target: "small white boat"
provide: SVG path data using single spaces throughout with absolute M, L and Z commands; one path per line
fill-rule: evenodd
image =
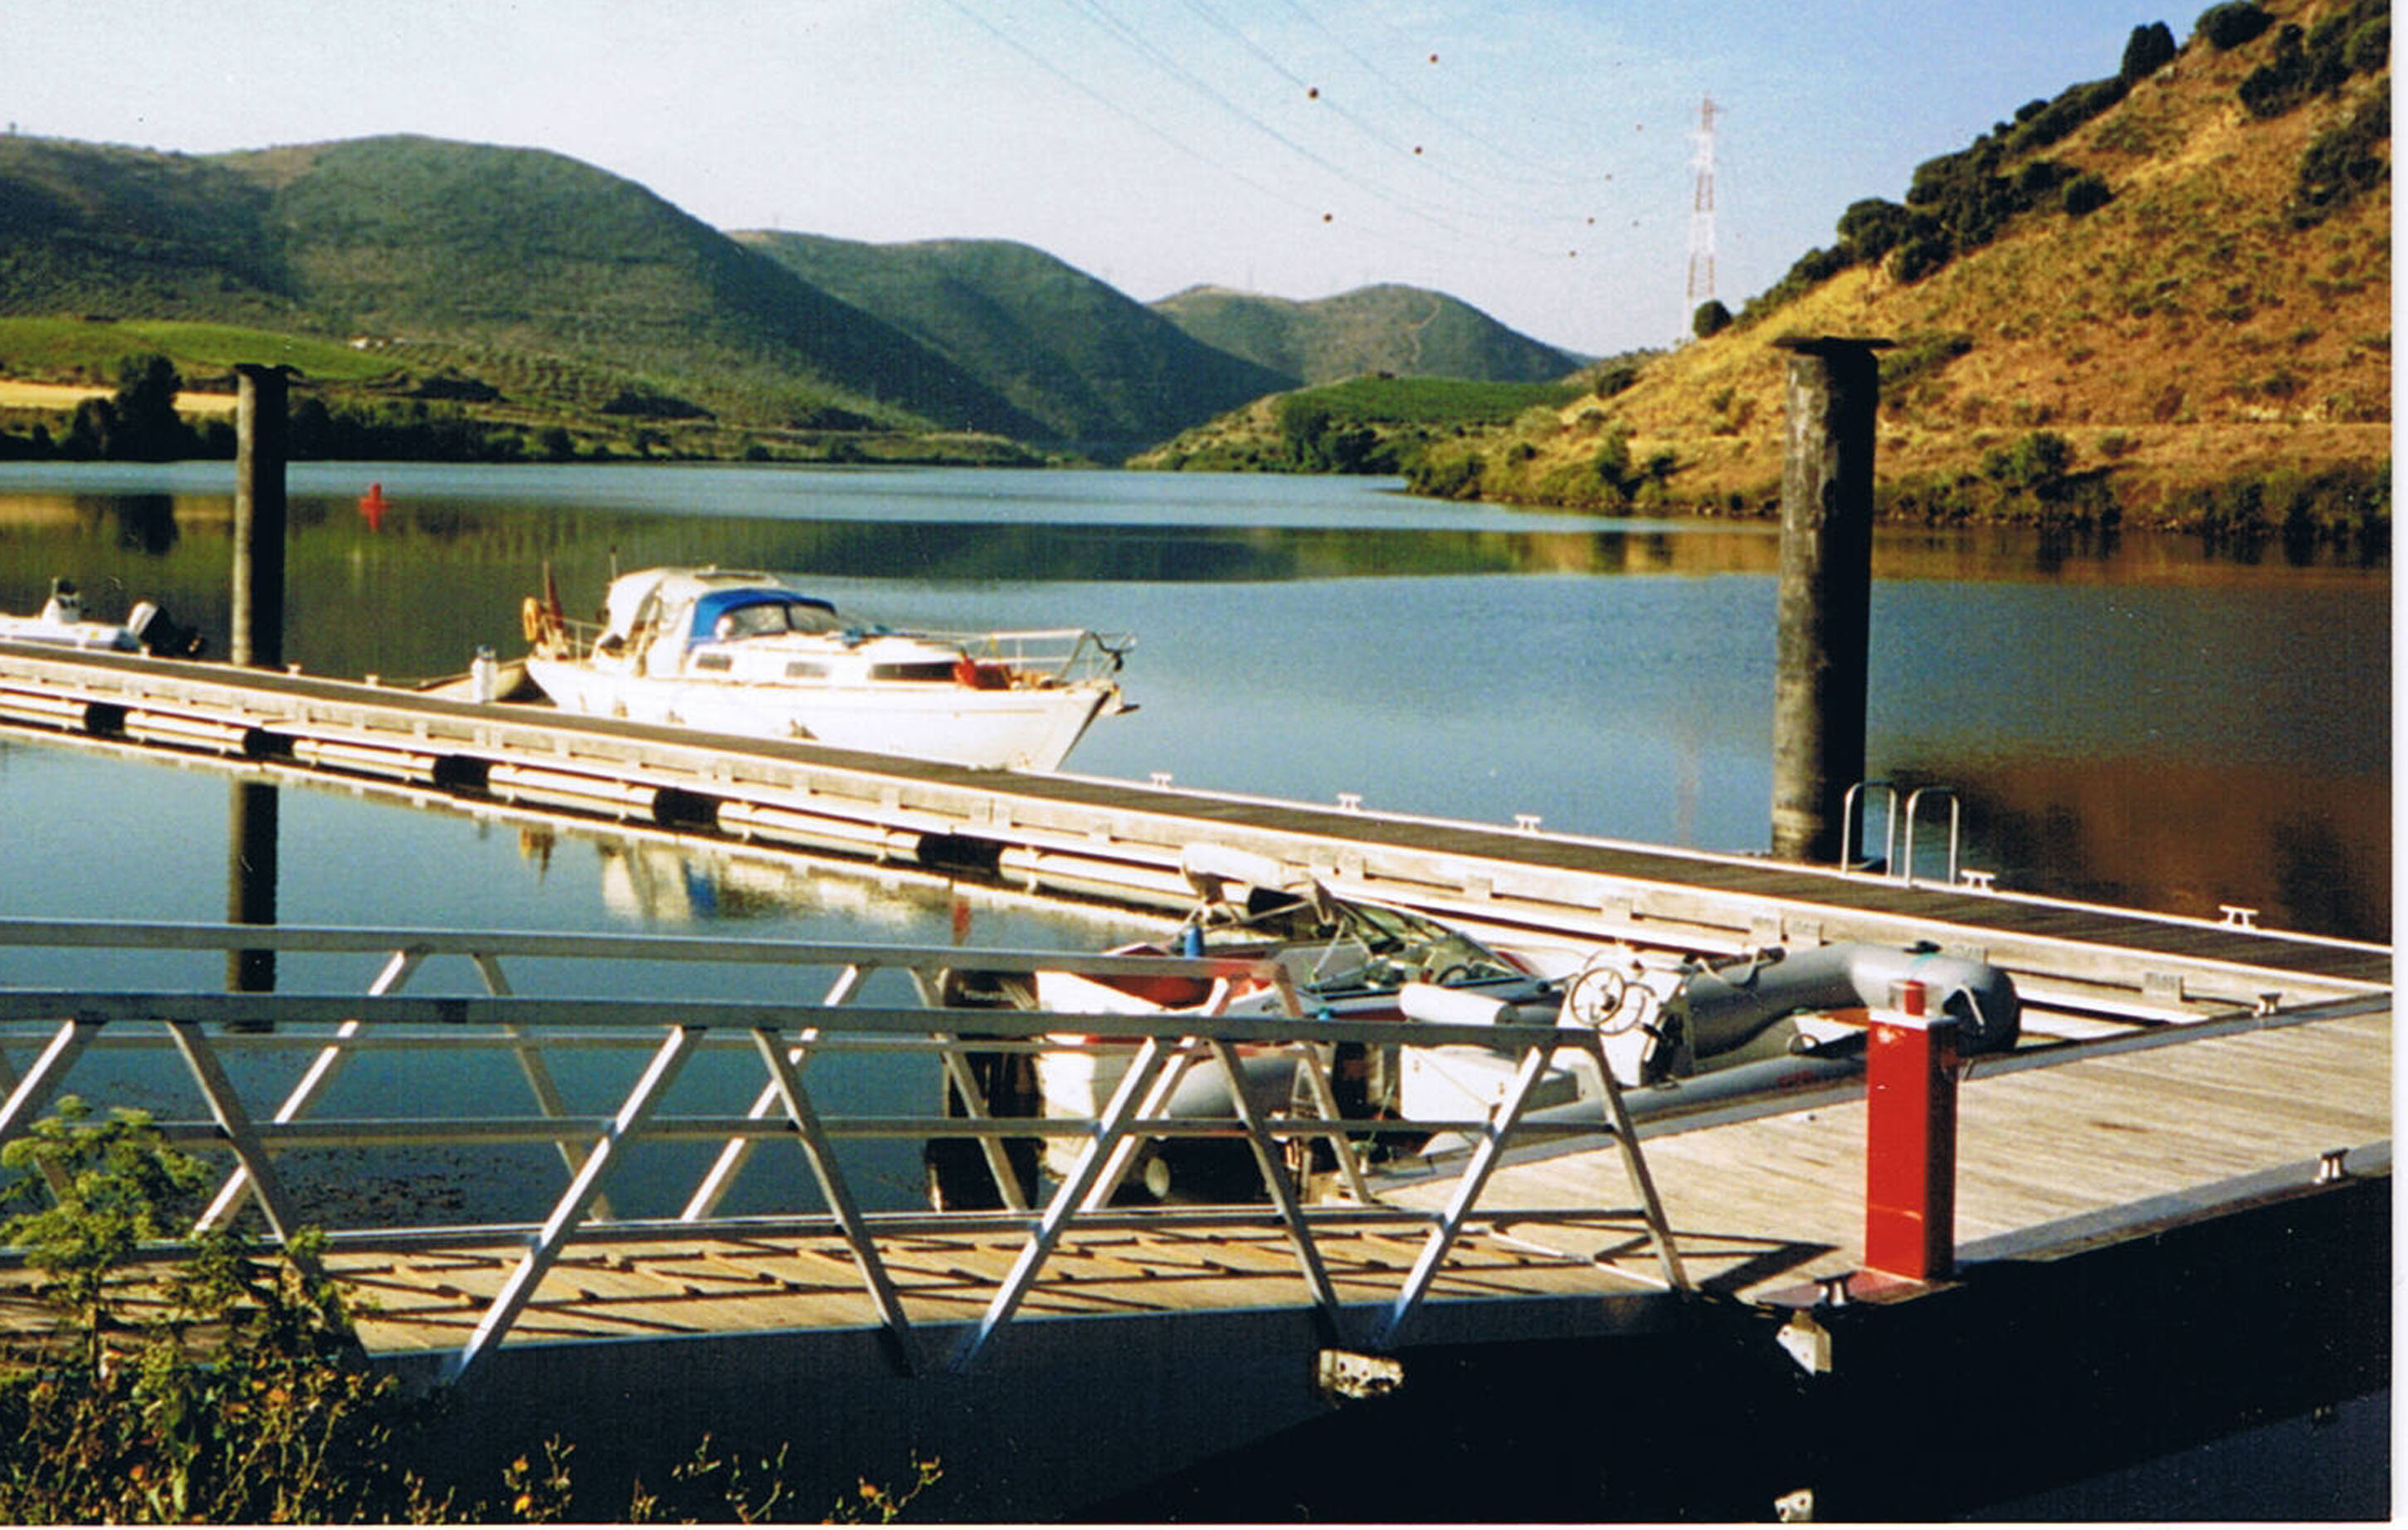
M 1129 709 L 1114 679 L 1130 641 L 1079 629 L 976 634 L 897 631 L 853 619 L 768 573 L 714 568 L 657 567 L 618 577 L 609 584 L 599 627 L 566 621 L 552 593 L 525 602 L 526 675 L 560 708 L 584 714 L 921 757 L 987 768 L 1054 770 L 1097 717 Z
M 0 641 L 28 643 L 91 651 L 153 653 L 173 657 L 197 657 L 205 646 L 199 635 L 174 622 L 153 601 L 137 601 L 122 624 L 96 621 L 85 617 L 79 590 L 70 579 L 53 579 L 49 595 L 36 616 L 27 617 L 0 614 Z
M 972 1111 L 949 1081 L 944 1112 L 1096 1121 L 1129 1070 L 1136 1044 L 1111 1035 L 1115 1015 L 1301 1013 L 1327 1019 L 1412 1021 L 1449 1025 L 1556 1025 L 1591 1029 L 1633 1116 L 1727 1102 L 1743 1094 L 1827 1081 L 1860 1069 L 1867 1015 L 1909 979 L 1924 985 L 1935 1012 L 1956 1017 L 1964 1055 L 2010 1050 L 2019 1035 L 2020 1004 L 2011 976 L 1979 959 L 1851 941 L 1793 952 L 1772 948 L 1716 963 L 1617 946 L 1592 951 L 1576 970 L 1550 979 L 1455 928 L 1403 908 L 1340 898 L 1313 879 L 1292 880 L 1276 862 L 1222 847 L 1199 844 L 1183 853 L 1181 869 L 1201 901 L 1172 944 L 1121 947 L 1110 954 L 1241 957 L 1275 963 L 1280 981 L 1227 983 L 1200 976 L 1087 976 L 1053 970 L 950 974 L 943 1002 L 1085 1017 L 1094 1034 L 1049 1033 L 1041 1051 L 971 1053 L 969 1070 L 986 1098 Z M 1519 1051 L 1477 1045 L 1234 1047 L 1247 1098 L 1258 1113 L 1395 1122 L 1373 1138 L 1374 1151 L 1423 1151 L 1462 1145 L 1451 1123 L 1484 1118 L 1505 1095 L 1523 1062 Z M 1244 1139 L 1193 1137 L 1151 1139 L 1120 1192 L 1124 1198 L 1260 1196 L 1260 1172 Z M 1601 1120 L 1608 1093 L 1597 1055 L 1571 1047 L 1557 1051 L 1528 1088 L 1526 1111 Z M 924 1152 L 931 1194 L 940 1205 L 995 1205 L 994 1169 L 974 1142 L 936 1138 Z M 1227 1120 L 1236 1114 L 1226 1076 L 1217 1066 L 1185 1071 L 1162 1111 L 1182 1121 Z M 1087 1137 L 1006 1139 L 1008 1165 L 1033 1195 L 1039 1169 L 1064 1177 Z
M 1052 1033 L 1046 1051 L 990 1061 L 986 1108 L 994 1113 L 1093 1121 L 1125 1079 L 1136 1049 L 1109 1036 L 1111 1016 L 1185 1013 L 1240 1016 L 1289 1012 L 1356 1021 L 1404 1020 L 1401 996 L 1416 985 L 1512 1006 L 1552 998 L 1551 985 L 1462 931 L 1402 908 L 1338 897 L 1313 878 L 1291 879 L 1277 865 L 1242 851 L 1201 844 L 1185 851 L 1181 868 L 1199 902 L 1169 944 L 1122 945 L 1108 955 L 1237 957 L 1273 965 L 1279 980 L 1227 983 L 1179 977 L 1094 977 L 1057 971 L 958 973 L 949 1001 L 1092 1017 L 1096 1035 Z M 1398 1050 L 1349 1042 L 1312 1048 L 1237 1046 L 1234 1050 L 1249 1100 L 1265 1116 L 1335 1112 L 1347 1119 L 1393 1118 L 1398 1096 Z M 1202 1195 L 1260 1184 L 1250 1146 L 1241 1141 L 1189 1138 L 1152 1142 L 1123 1194 L 1138 1198 Z M 1175 1119 L 1217 1120 L 1235 1116 L 1226 1076 L 1215 1066 L 1185 1070 L 1163 1108 Z M 929 1154 L 931 1194 L 968 1205 L 988 1167 L 950 1144 Z M 1056 1176 L 1067 1173 L 1084 1138 L 1048 1137 L 1043 1165 Z

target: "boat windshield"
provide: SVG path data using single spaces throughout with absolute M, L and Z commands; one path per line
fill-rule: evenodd
M 1344 933 L 1362 942 L 1370 952 L 1433 974 L 1446 973 L 1450 978 L 1499 978 L 1518 975 L 1515 968 L 1466 934 L 1423 916 L 1390 907 L 1347 903 L 1340 905 L 1340 923 Z
M 696 603 L 694 628 L 695 637 L 721 641 L 790 634 L 818 634 L 835 631 L 840 622 L 827 603 L 793 595 L 740 592 L 706 595 Z
M 1469 936 L 1436 920 L 1392 907 L 1334 901 L 1335 922 L 1323 922 L 1311 900 L 1275 895 L 1229 924 L 1205 929 L 1207 949 L 1242 949 L 1268 940 L 1290 943 L 1328 943 L 1333 948 L 1352 946 L 1387 968 L 1445 976 L 1448 980 L 1516 977 L 1519 969 Z

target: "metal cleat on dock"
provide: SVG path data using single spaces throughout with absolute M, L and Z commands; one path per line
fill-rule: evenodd
M 1316 1356 L 1316 1390 L 1326 1402 L 1336 1403 L 1365 1400 L 1391 1394 L 1403 1386 L 1402 1364 L 1395 1358 L 1338 1350 L 1322 1350 Z

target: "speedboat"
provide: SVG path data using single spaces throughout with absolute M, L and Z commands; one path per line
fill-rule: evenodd
M 1964 1055 L 2010 1050 L 2018 1037 L 2020 1003 L 2010 975 L 1981 960 L 1918 947 L 1846 942 L 1791 952 L 1773 947 L 1718 962 L 1609 945 L 1551 978 L 1455 928 L 1407 909 L 1338 897 L 1313 879 L 1292 881 L 1269 860 L 1218 847 L 1190 846 L 1181 868 L 1201 901 L 1169 943 L 1123 946 L 1109 954 L 1246 958 L 1273 965 L 1276 979 L 964 971 L 948 974 L 941 998 L 947 1006 L 1011 1008 L 1079 1019 L 1094 1033 L 1049 1032 L 1040 1049 L 970 1052 L 966 1064 L 983 1100 L 965 1100 L 955 1080 L 946 1084 L 945 1113 L 1096 1121 L 1129 1070 L 1136 1044 L 1112 1035 L 1112 1016 L 1276 1014 L 1464 1025 L 1543 1025 L 1594 1031 L 1597 1049 L 1561 1048 L 1526 1088 L 1524 1109 L 1540 1116 L 1602 1120 L 1608 1104 L 1607 1068 L 1634 1118 L 1852 1077 L 1862 1067 L 1868 1012 L 1889 1006 L 1900 982 L 1922 984 L 1936 1012 L 1956 1018 Z M 1483 1045 L 1378 1046 L 1346 1043 L 1234 1048 L 1246 1100 L 1258 1114 L 1382 1122 L 1367 1138 L 1374 1153 L 1439 1151 L 1461 1144 L 1460 1122 L 1484 1118 L 1514 1086 L 1519 1052 Z M 1254 1197 L 1263 1191 L 1250 1144 L 1235 1135 L 1150 1139 L 1118 1192 L 1123 1199 Z M 1033 1197 L 1039 1167 L 1064 1177 L 1085 1137 L 1006 1138 L 1004 1166 L 970 1139 L 935 1138 L 924 1153 L 931 1195 L 940 1206 L 992 1206 L 1006 1167 Z M 1177 1121 L 1231 1121 L 1237 1114 L 1226 1073 L 1210 1064 L 1187 1067 L 1157 1111 Z
M 615 578 L 608 590 L 598 626 L 566 621 L 547 576 L 545 595 L 525 601 L 526 674 L 558 708 L 583 714 L 928 758 L 981 768 L 1056 769 L 1096 718 L 1129 709 L 1115 679 L 1130 641 L 1079 629 L 967 634 L 896 630 L 856 619 L 767 573 L 710 567 L 654 567 Z
M 1112 1015 L 1300 1015 L 1358 1021 L 1402 1020 L 1401 994 L 1417 985 L 1510 1006 L 1539 1002 L 1550 993 L 1550 984 L 1458 929 L 1403 908 L 1336 896 L 1315 878 L 1291 879 L 1266 858 L 1214 846 L 1190 846 L 1180 868 L 1199 901 L 1168 942 L 1123 945 L 1107 955 L 1233 958 L 1265 964 L 1277 976 L 1228 981 L 1175 976 L 1090 976 L 1059 971 L 951 973 L 945 1002 L 1091 1017 L 1096 1034 L 1052 1033 L 1035 1053 L 975 1054 L 972 1064 L 992 1114 L 1093 1120 L 1126 1076 L 1136 1049 L 1110 1035 Z M 1393 1116 L 1398 1099 L 1398 1049 L 1340 1042 L 1334 1045 L 1234 1048 L 1247 1099 L 1262 1115 L 1335 1114 L 1352 1121 Z M 1185 1138 L 1153 1141 L 1125 1187 L 1127 1196 L 1184 1198 L 1258 1181 L 1250 1146 L 1240 1140 Z M 1185 1068 L 1162 1108 L 1176 1120 L 1234 1119 L 1236 1112 L 1223 1071 L 1206 1064 Z M 988 1168 L 969 1143 L 932 1142 L 928 1160 L 932 1194 L 970 1205 Z M 1049 1137 L 1045 1166 L 1059 1176 L 1082 1144 L 1069 1138 Z M 1024 1155 L 1017 1163 L 1027 1180 L 1036 1166 Z M 963 1108 L 949 1085 L 948 1112 Z
M 79 590 L 69 579 L 56 578 L 39 612 L 33 617 L 0 615 L 0 641 L 28 643 L 89 651 L 150 653 L 172 657 L 197 657 L 205 648 L 200 635 L 172 621 L 155 602 L 137 601 L 122 624 L 92 620 L 84 614 Z

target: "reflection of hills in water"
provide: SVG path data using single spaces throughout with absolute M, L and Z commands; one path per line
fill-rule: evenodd
M 763 568 L 814 579 L 983 585 L 1269 583 L 1306 579 L 1430 575 L 1772 572 L 1777 544 L 1765 531 L 1528 533 L 1383 527 L 1365 529 L 1026 524 L 928 521 L 804 522 L 480 506 L 464 501 L 396 501 L 372 533 L 352 504 L 321 495 L 293 498 L 288 552 L 288 657 L 319 673 L 406 678 L 459 672 L 480 643 L 508 655 L 523 649 L 518 609 L 549 565 L 573 616 L 591 613 L 613 571 L 676 563 Z M 0 495 L 0 610 L 33 610 L 56 575 L 78 580 L 96 616 L 110 617 L 146 597 L 216 636 L 229 622 L 230 497 L 161 494 Z M 1074 593 L 1050 607 L 1044 624 L 1082 624 Z
M 1088 624 L 1137 634 L 1129 678 L 1141 711 L 1084 747 L 1088 769 L 1307 796 L 1368 788 L 1370 801 L 1451 817 L 1544 808 L 1549 826 L 1742 851 L 1762 845 L 1776 529 L 1767 524 L 1422 524 L 1373 504 L 1365 524 L 1181 524 L 1185 504 L 1048 520 L 1042 474 L 1009 479 L 1031 521 L 1002 519 L 966 497 L 893 519 L 811 521 L 623 508 L 568 497 L 497 503 L 454 494 L 396 495 L 373 532 L 350 493 L 293 497 L 286 655 L 314 673 L 402 679 L 462 672 L 477 646 L 523 652 L 520 609 L 550 564 L 571 615 L 590 615 L 613 567 L 710 562 L 788 571 L 867 620 L 949 626 Z M 1876 540 L 1874 753 L 1883 770 L 1956 786 L 2001 885 L 2214 917 L 2223 902 L 2260 908 L 2266 922 L 2380 938 L 2388 916 L 2388 731 L 2371 698 L 2388 694 L 2387 584 L 2380 569 L 2244 565 L 2172 536 L 2051 544 L 2023 531 L 1885 530 Z M 74 578 L 103 620 L 150 597 L 222 645 L 228 616 L 228 494 L 0 493 L 0 611 L 36 609 L 54 575 Z M 745 868 L 642 872 L 619 867 L 629 907 L 740 917 L 813 895 Z M 688 479 L 664 469 L 628 500 L 658 506 Z M 616 479 L 536 475 L 515 484 L 601 490 Z M 1283 485 L 1264 485 L 1265 520 L 1279 520 Z M 1702 723 L 1709 746 L 1670 758 Z M 1677 791 L 1686 817 L 1657 822 Z M 1089 510 L 1105 490 L 1081 476 Z
M 1946 777 L 1966 805 L 1970 835 L 1965 865 L 1978 870 L 2004 864 L 2017 868 L 1999 888 L 2213 920 L 2226 905 L 2258 909 L 2259 925 L 2378 942 L 2389 939 L 2391 903 L 2388 799 L 2353 780 L 2304 779 L 2292 771 L 2209 761 L 2040 758 L 2012 763 L 1951 765 Z M 1927 810 L 1917 839 L 1920 867 L 1936 876 L 1945 826 Z M 1881 837 L 1878 812 L 1870 835 Z

